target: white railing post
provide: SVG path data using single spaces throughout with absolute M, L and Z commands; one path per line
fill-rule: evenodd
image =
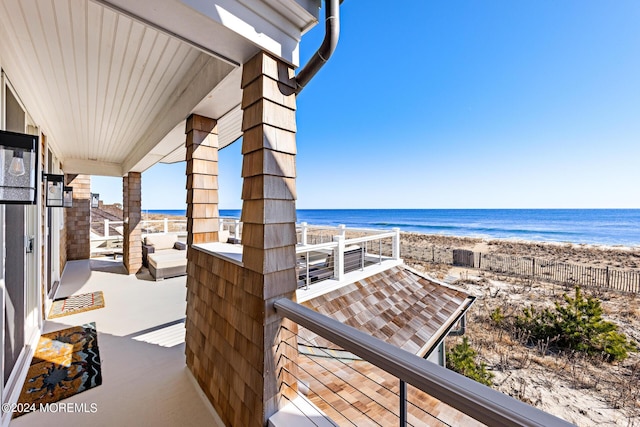
M 219 231 L 222 231 L 224 228 L 224 220 L 223 218 L 219 218 Z
M 110 220 L 106 219 L 104 221 L 104 236 L 105 238 L 109 237 L 109 221 Z
M 240 221 L 239 219 L 235 219 L 234 222 L 234 238 L 239 239 L 240 239 L 239 233 L 240 229 Z
M 346 225 L 342 224 L 341 223 L 338 227 L 338 228 L 342 237 L 346 237 Z
M 164 218 L 164 232 L 165 234 L 169 232 L 168 218 Z
M 344 261 L 345 241 L 344 236 L 339 235 L 333 237 L 333 241 L 338 244 L 335 250 L 334 263 L 334 275 L 335 279 L 339 281 L 343 280 L 344 276 Z
M 307 224 L 306 222 L 302 222 L 301 225 L 301 244 L 304 245 L 302 246 L 307 245 Z
M 399 260 L 400 258 L 400 228 L 395 228 L 391 229 L 395 232 L 395 234 L 393 238 L 392 249 L 392 256 L 394 260 Z
M 306 252 L 305 257 L 305 268 L 306 272 L 305 281 L 305 290 L 308 290 L 311 281 L 310 274 L 310 252 Z

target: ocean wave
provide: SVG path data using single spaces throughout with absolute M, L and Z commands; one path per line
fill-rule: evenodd
M 444 231 L 450 231 L 455 232 L 459 231 L 467 233 L 477 233 L 483 236 L 487 235 L 490 236 L 499 233 L 525 235 L 543 235 L 576 236 L 582 233 L 566 230 L 558 230 L 534 228 L 498 227 L 459 225 L 454 225 L 450 224 L 446 225 L 403 223 L 398 222 L 394 223 L 390 222 L 376 222 L 371 224 L 372 226 L 389 227 L 397 227 L 401 229 Z
M 622 210 L 609 209 L 597 210 L 567 209 L 563 210 L 527 209 L 483 209 L 479 210 L 433 209 L 395 209 L 391 210 L 377 209 L 361 209 L 305 210 L 297 210 L 298 221 L 316 225 L 336 226 L 343 223 L 350 228 L 367 228 L 384 229 L 399 228 L 403 231 L 494 239 L 520 239 L 532 241 L 585 243 L 592 244 L 639 246 L 640 242 L 640 209 Z M 185 215 L 185 210 L 149 210 L 150 213 L 179 214 Z M 219 215 L 240 217 L 240 210 L 221 210 Z

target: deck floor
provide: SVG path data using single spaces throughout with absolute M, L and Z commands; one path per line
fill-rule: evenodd
M 105 302 L 104 308 L 45 321 L 44 333 L 95 321 L 98 333 L 103 381 L 102 385 L 70 397 L 62 402 L 97 404 L 97 413 L 54 413 L 34 412 L 12 420 L 11 427 L 43 425 L 86 426 L 214 426 L 223 425 L 191 376 L 185 364 L 184 345 L 184 322 L 186 306 L 186 276 L 154 282 L 146 271 L 135 276 L 126 275 L 122 262 L 104 259 L 94 259 L 67 262 L 56 298 L 96 291 L 103 291 Z

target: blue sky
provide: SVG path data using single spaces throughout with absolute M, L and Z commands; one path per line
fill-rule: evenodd
M 640 1 L 482 1 L 478 0 L 374 2 L 347 0 L 343 3 L 341 40 L 334 56 L 298 97 L 297 208 L 640 208 Z M 143 174 L 143 209 L 185 209 L 185 163 L 173 165 L 157 165 Z M 240 141 L 220 152 L 220 209 L 240 209 Z M 93 189 L 108 202 L 121 201 L 121 179 L 93 178 Z M 323 25 L 319 25 L 302 38 L 302 64 L 317 49 L 323 36 Z

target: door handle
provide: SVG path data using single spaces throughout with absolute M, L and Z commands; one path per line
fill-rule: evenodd
M 28 236 L 26 240 L 26 253 L 33 253 L 34 247 L 34 236 Z

